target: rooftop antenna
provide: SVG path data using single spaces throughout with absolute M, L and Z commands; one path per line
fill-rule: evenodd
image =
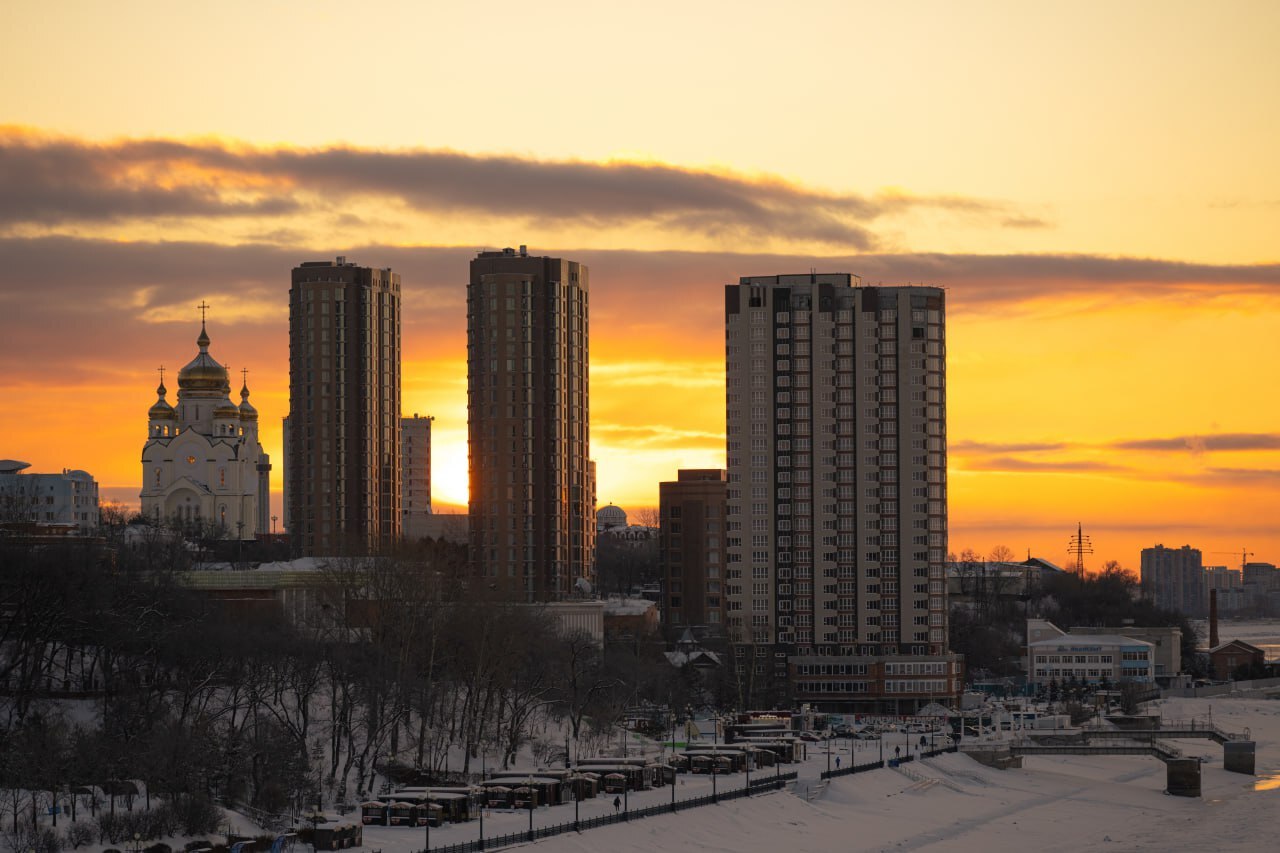
M 1090 537 L 1082 533 L 1082 526 L 1078 521 L 1077 533 L 1073 536 L 1069 542 L 1068 552 L 1076 554 L 1076 571 L 1082 578 L 1084 575 L 1084 554 L 1094 554 Z

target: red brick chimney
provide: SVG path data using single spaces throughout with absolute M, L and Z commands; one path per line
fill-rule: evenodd
M 1209 649 L 1215 648 L 1219 645 L 1217 589 L 1209 589 Z

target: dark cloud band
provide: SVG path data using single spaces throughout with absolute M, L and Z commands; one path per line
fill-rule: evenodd
M 656 164 L 551 161 L 509 156 L 484 156 L 437 150 L 387 151 L 347 147 L 272 149 L 152 139 L 101 144 L 0 132 L 0 224 L 54 227 L 81 222 L 109 222 L 161 217 L 281 216 L 311 209 L 328 211 L 348 198 L 373 197 L 393 199 L 422 212 L 509 217 L 597 227 L 644 225 L 726 239 L 755 236 L 817 242 L 859 250 L 873 249 L 877 241 L 868 226 L 878 218 L 913 208 L 928 208 L 987 218 L 997 227 L 1039 227 L 1045 223 L 1001 202 L 953 196 L 865 196 L 824 192 L 774 178 L 754 179 L 731 174 Z

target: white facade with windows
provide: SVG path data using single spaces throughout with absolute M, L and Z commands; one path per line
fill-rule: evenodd
M 1029 681 L 1033 684 L 1047 685 L 1054 680 L 1060 684 L 1074 680 L 1081 683 L 1096 684 L 1105 681 L 1113 685 L 1126 681 L 1152 682 L 1154 678 L 1154 644 L 1118 635 L 1064 635 L 1036 641 L 1028 645 L 1031 664 Z
M 99 526 L 99 508 L 98 485 L 91 475 L 81 470 L 64 469 L 60 474 L 21 473 L 30 463 L 13 460 L 0 460 L 0 522 L 32 522 L 44 525 L 74 525 L 79 535 L 91 534 Z
M 247 540 L 269 531 L 269 473 L 272 467 L 258 439 L 258 412 L 249 402 L 247 379 L 240 392 L 241 404 L 231 402 L 228 370 L 208 354 L 210 340 L 202 323 L 197 356 L 179 371 L 177 407 L 168 404 L 162 376 L 157 402 L 149 410 L 148 436 L 142 452 L 143 484 L 141 495 L 141 513 L 156 523 L 208 524 L 220 529 L 227 537 Z

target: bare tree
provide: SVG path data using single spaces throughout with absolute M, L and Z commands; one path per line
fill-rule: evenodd
M 993 547 L 989 553 L 987 558 L 988 562 L 1013 562 L 1017 559 L 1012 549 L 1004 545 L 1000 544 Z

